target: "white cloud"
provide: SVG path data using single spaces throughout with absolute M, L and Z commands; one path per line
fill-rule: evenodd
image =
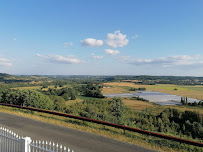
M 131 39 L 135 39 L 139 38 L 139 35 L 135 34 L 137 35 L 132 36 Z
M 126 37 L 126 35 L 124 35 L 118 30 L 118 31 L 113 32 L 115 33 L 108 33 L 107 36 L 106 41 L 107 45 L 114 48 L 121 47 L 122 47 L 128 44 L 129 41 Z
M 0 66 L 12 66 L 12 64 L 10 60 L 5 58 L 0 58 Z
M 121 61 L 125 63 L 138 65 L 153 65 L 165 67 L 180 66 L 185 66 L 203 64 L 203 57 L 202 57 L 198 55 L 188 56 L 190 55 L 181 55 L 179 56 L 171 56 L 159 58 L 149 59 L 139 59 L 141 58 L 134 59 L 130 57 L 121 57 L 120 60 Z
M 103 41 L 101 40 L 97 40 L 92 38 L 88 38 L 84 40 L 82 40 L 80 41 L 81 45 L 81 46 L 86 47 L 96 47 L 103 46 Z
M 96 56 L 93 52 L 92 55 L 93 59 L 96 59 L 94 60 L 99 59 L 103 59 L 103 56 Z
M 18 38 L 13 38 L 14 41 L 18 40 L 16 39 Z
M 106 54 L 111 55 L 116 55 L 120 53 L 118 50 L 106 49 L 105 50 Z
M 68 46 L 72 46 L 74 44 L 71 42 L 68 42 L 64 43 L 64 48 L 68 48 Z
M 39 54 L 35 55 L 39 57 L 40 57 L 50 62 L 56 63 L 69 64 L 81 63 L 81 61 L 79 59 L 75 58 L 76 57 L 71 55 L 67 56 L 55 55 L 51 55 L 43 56 Z
M 37 53 L 36 56 L 40 57 L 41 55 Z

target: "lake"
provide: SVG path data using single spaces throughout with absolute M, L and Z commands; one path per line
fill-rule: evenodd
M 169 94 L 153 91 L 139 91 L 137 92 L 133 93 L 129 93 L 113 94 L 104 94 L 104 96 L 108 97 L 106 98 L 121 97 L 135 97 L 140 96 L 138 97 L 145 99 L 150 101 L 148 102 L 152 102 L 160 105 L 180 105 L 181 103 L 180 104 L 181 98 L 183 96 L 180 96 Z M 186 98 L 188 99 L 188 103 L 198 102 L 197 103 L 200 101 L 199 99 L 191 98 Z

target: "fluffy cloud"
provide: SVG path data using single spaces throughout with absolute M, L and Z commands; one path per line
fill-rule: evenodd
M 69 64 L 81 63 L 81 61 L 73 56 L 67 56 L 55 55 L 51 55 L 43 56 L 39 54 L 36 54 L 36 56 L 40 57 L 50 62 L 56 63 Z
M 120 53 L 118 50 L 106 49 L 105 50 L 106 54 L 111 55 L 116 55 Z
M 72 46 L 74 44 L 71 42 L 68 42 L 64 43 L 64 48 L 68 48 L 68 46 Z
M 18 38 L 13 38 L 14 41 L 18 40 L 16 39 Z
M 128 44 L 129 41 L 128 40 L 126 37 L 126 35 L 124 35 L 121 33 L 119 32 L 121 31 L 116 31 L 113 33 L 109 33 L 107 34 L 106 43 L 108 46 L 113 47 L 113 48 L 122 47 Z
M 121 61 L 129 64 L 142 65 L 153 65 L 165 67 L 177 66 L 181 66 L 194 65 L 203 64 L 203 58 L 199 56 L 191 56 L 185 55 L 182 55 L 178 56 L 172 56 L 159 58 L 149 59 L 139 59 L 141 58 L 134 59 L 128 56 L 129 57 L 121 57 L 120 59 Z
M 0 66 L 12 66 L 12 64 L 10 60 L 5 58 L 0 58 Z
M 96 47 L 103 46 L 103 41 L 102 40 L 98 40 L 91 38 L 87 38 L 87 39 L 80 41 L 81 45 L 81 46 L 86 47 Z
M 96 56 L 93 52 L 92 55 L 93 59 L 96 59 L 94 60 L 99 59 L 103 59 L 103 56 Z

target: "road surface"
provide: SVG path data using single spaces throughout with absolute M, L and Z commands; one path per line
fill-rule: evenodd
M 84 132 L 79 130 L 68 128 L 63 127 L 46 123 L 39 121 L 31 119 L 13 115 L 0 112 L 0 127 L 5 127 L 8 129 L 13 131 L 21 136 L 28 136 L 32 138 L 34 140 L 41 140 L 52 141 L 56 143 L 59 143 L 75 151 L 76 152 L 153 152 L 152 150 L 146 149 L 135 145 L 117 141 L 115 140 L 104 137 L 90 133 Z

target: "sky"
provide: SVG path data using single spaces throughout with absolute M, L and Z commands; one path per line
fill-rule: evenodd
M 201 0 L 111 0 L 31 0 L 0 0 L 0 73 L 31 75 L 163 75 L 186 76 L 203 76 L 203 1 Z

